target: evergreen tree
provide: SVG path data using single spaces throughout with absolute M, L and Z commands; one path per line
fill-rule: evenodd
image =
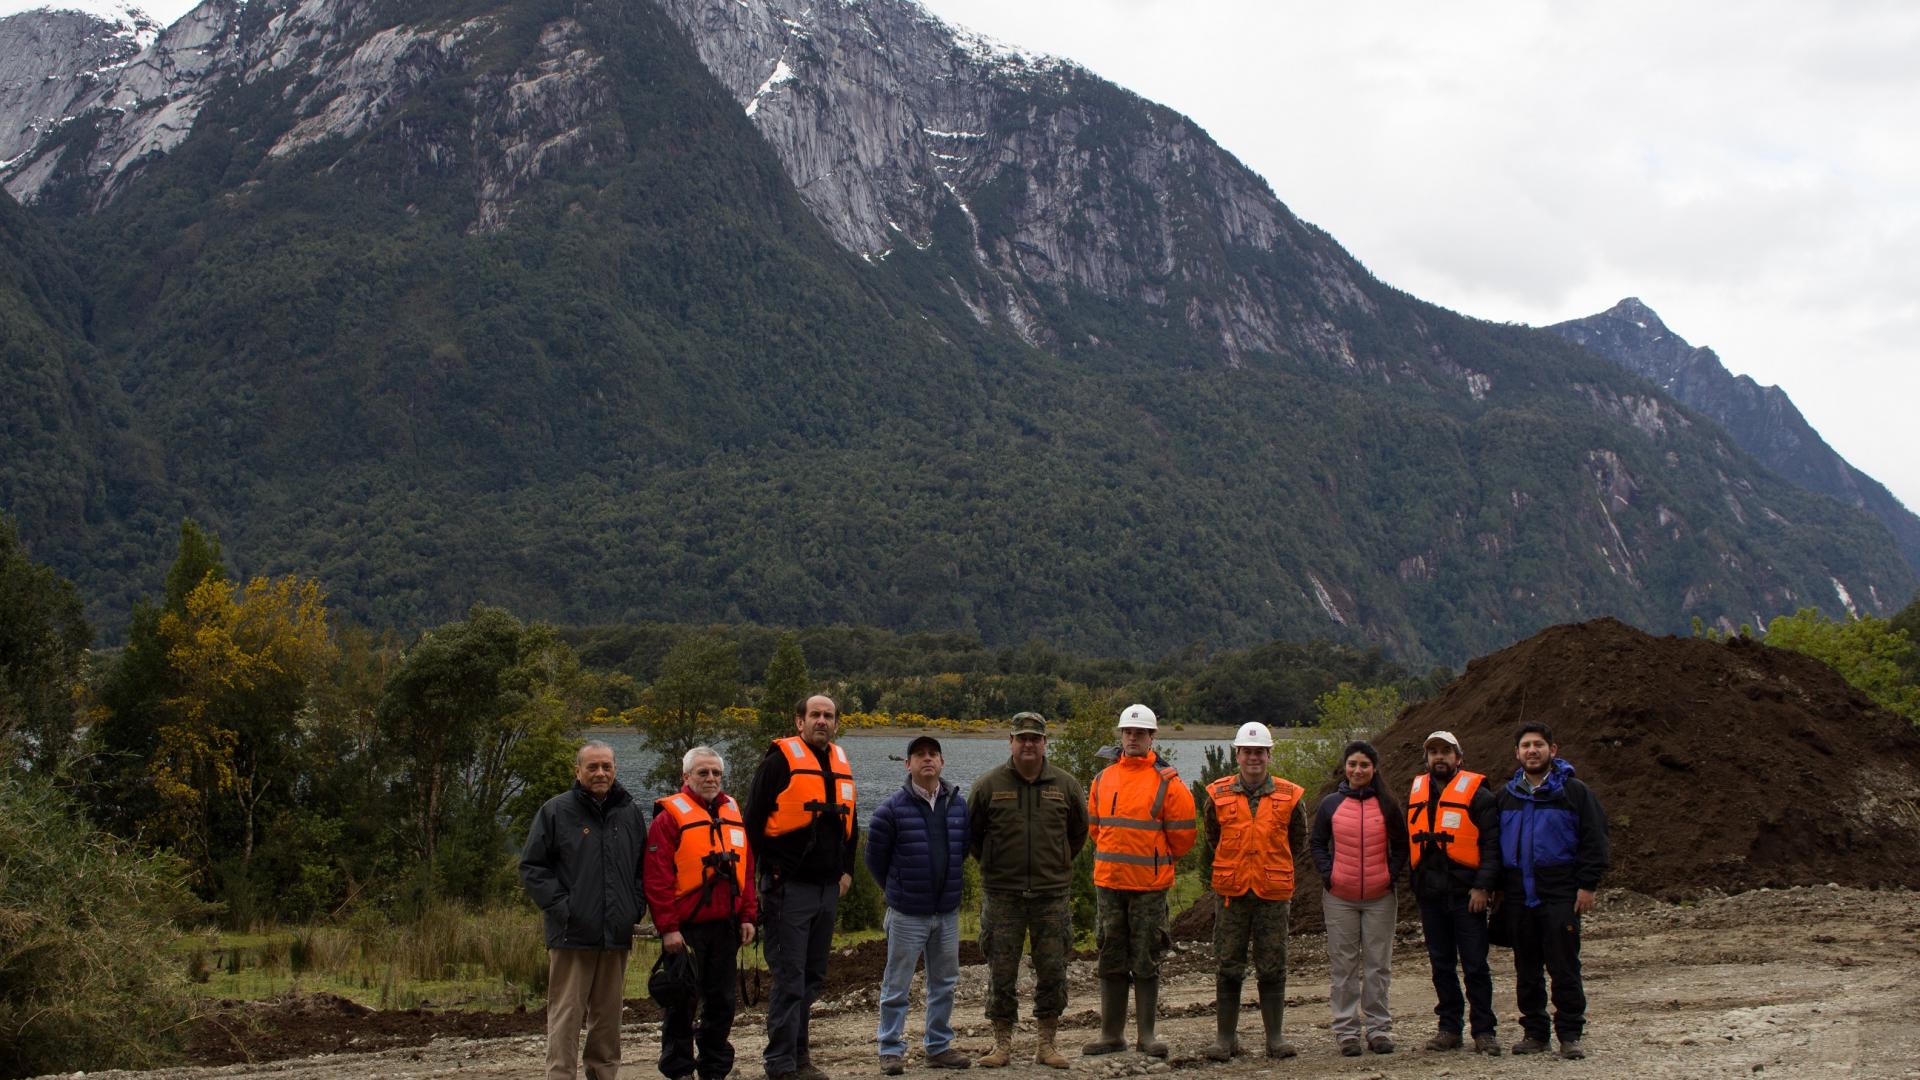
M 81 602 L 74 587 L 48 568 L 32 561 L 19 543 L 12 521 L 0 514 L 0 765 L 23 761 L 38 769 L 50 769 L 72 748 L 77 700 L 93 632 L 83 617 Z
M 160 801 L 150 780 L 149 767 L 159 746 L 159 733 L 166 721 L 166 702 L 181 695 L 183 684 L 167 657 L 167 647 L 159 632 L 163 616 L 184 617 L 190 592 L 209 578 L 227 581 L 219 538 L 188 518 L 181 523 L 179 544 L 159 602 L 143 599 L 135 604 L 130 621 L 127 643 L 99 690 L 91 737 L 91 757 L 87 774 L 89 801 L 97 818 L 117 833 L 132 835 L 159 811 Z
M 764 744 L 794 733 L 795 704 L 811 689 L 812 684 L 798 636 L 792 632 L 782 636 L 766 669 L 757 716 L 759 743 Z

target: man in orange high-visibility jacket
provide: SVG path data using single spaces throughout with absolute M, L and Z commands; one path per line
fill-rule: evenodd
M 1083 1047 L 1083 1055 L 1098 1055 L 1126 1048 L 1123 1032 L 1129 981 L 1135 992 L 1137 1049 L 1152 1056 L 1167 1057 L 1168 1047 L 1155 1037 L 1159 960 L 1167 946 L 1167 893 L 1173 884 L 1175 863 L 1194 846 L 1197 838 L 1194 800 L 1184 781 L 1152 751 L 1158 718 L 1146 705 L 1132 704 L 1118 719 L 1121 757 L 1096 777 L 1088 796 L 1088 836 L 1095 849 L 1093 878 L 1098 908 L 1098 971 L 1102 981 L 1101 1037 Z
M 1295 853 L 1304 847 L 1306 832 L 1302 787 L 1268 773 L 1273 738 L 1265 725 L 1251 721 L 1240 728 L 1233 743 L 1238 771 L 1209 784 L 1202 822 L 1214 857 L 1210 883 L 1215 894 L 1216 1042 L 1204 1052 L 1212 1060 L 1229 1061 L 1238 1050 L 1237 1025 L 1249 951 L 1254 961 L 1268 1057 L 1286 1059 L 1297 1052 L 1282 1036 L 1290 904 L 1295 888 Z

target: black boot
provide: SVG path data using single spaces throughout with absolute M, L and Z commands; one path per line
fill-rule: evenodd
M 1137 978 L 1134 984 L 1137 1038 L 1136 1048 L 1141 1052 L 1153 1057 L 1166 1058 L 1169 1052 L 1167 1044 L 1154 1036 L 1157 1019 L 1158 976 L 1151 978 Z
M 1237 1024 L 1239 1017 L 1243 982 L 1239 980 L 1216 974 L 1216 1041 L 1203 1052 L 1210 1061 L 1228 1062 L 1239 1050 L 1237 1038 Z
M 1265 1034 L 1267 1055 L 1271 1058 L 1290 1058 L 1296 1056 L 1298 1050 L 1283 1038 L 1282 1029 L 1285 1004 L 1284 989 L 1285 983 L 1283 979 L 1263 981 L 1258 984 L 1259 1000 Z
M 1101 1055 L 1123 1050 L 1126 1046 L 1123 1033 L 1128 991 L 1128 979 L 1124 976 L 1102 979 L 1101 1000 L 1101 1037 L 1082 1046 L 1083 1056 Z

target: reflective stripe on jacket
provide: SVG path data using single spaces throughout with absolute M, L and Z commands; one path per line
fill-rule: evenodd
M 729 876 L 737 895 L 744 892 L 746 885 L 747 846 L 745 828 L 736 803 L 722 794 L 717 811 L 711 811 L 694 797 L 681 793 L 656 801 L 654 814 L 672 816 L 680 830 L 674 861 L 676 873 L 674 887 L 676 897 L 683 897 L 706 888 L 711 878 L 720 877 L 714 888 L 724 888 Z
M 1407 806 L 1407 823 L 1411 846 L 1410 855 L 1412 865 L 1418 868 L 1425 848 L 1431 845 L 1437 853 L 1462 866 L 1479 867 L 1481 860 L 1478 826 L 1470 818 L 1471 801 L 1485 780 L 1484 775 L 1463 770 L 1438 793 L 1437 802 L 1429 802 L 1429 774 L 1423 773 L 1414 778 Z
M 1124 757 L 1098 774 L 1089 793 L 1089 837 L 1095 848 L 1093 881 L 1096 886 L 1127 891 L 1151 891 L 1171 888 L 1174 878 L 1174 865 L 1198 840 L 1193 795 L 1171 766 L 1157 764 L 1157 757 Z
M 775 745 L 785 756 L 790 775 L 787 785 L 779 794 L 765 824 L 765 835 L 776 837 L 811 827 L 819 815 L 838 815 L 846 836 L 852 838 L 855 818 L 855 785 L 849 762 L 843 749 L 837 744 L 830 745 L 831 784 L 810 747 L 797 735 L 776 740 Z
M 1225 900 L 1251 893 L 1265 900 L 1288 900 L 1294 892 L 1294 857 L 1287 832 L 1304 789 L 1282 778 L 1272 777 L 1273 791 L 1259 800 L 1258 810 L 1250 810 L 1251 799 L 1236 788 L 1238 774 L 1231 774 L 1210 784 L 1208 790 L 1220 829 L 1210 887 Z

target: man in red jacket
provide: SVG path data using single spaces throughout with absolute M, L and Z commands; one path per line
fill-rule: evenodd
M 693 1000 L 665 1009 L 659 1069 L 664 1076 L 677 1080 L 698 1074 L 701 1080 L 720 1080 L 732 1070 L 734 1055 L 729 1039 L 736 1008 L 736 950 L 752 941 L 757 907 L 751 854 L 739 805 L 721 790 L 725 763 L 715 750 L 701 745 L 683 757 L 683 786 L 676 794 L 657 800 L 644 856 L 643 885 L 664 950 L 673 954 L 691 949 L 699 976 L 699 991 Z

